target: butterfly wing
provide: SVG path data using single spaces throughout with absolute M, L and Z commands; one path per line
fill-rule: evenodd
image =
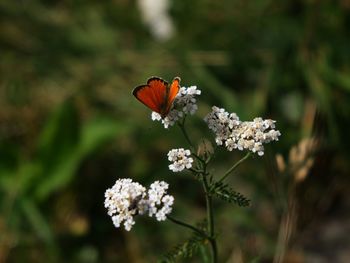
M 167 115 L 170 110 L 171 107 L 180 89 L 180 79 L 179 77 L 175 77 L 169 88 L 167 98 L 165 111 L 165 115 Z
M 141 102 L 152 110 L 160 114 L 164 111 L 164 106 L 166 102 L 167 92 L 168 83 L 162 79 L 157 77 L 153 77 L 148 80 L 146 85 L 141 85 L 136 87 L 133 91 L 133 95 Z
M 173 102 L 180 89 L 180 80 L 182 80 L 178 77 L 175 77 L 171 85 L 170 85 L 168 97 L 168 101 L 171 103 Z

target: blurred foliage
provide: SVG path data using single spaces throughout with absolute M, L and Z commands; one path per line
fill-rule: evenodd
M 198 141 L 210 134 L 201 120 L 214 104 L 238 114 L 244 121 L 258 116 L 275 119 L 282 134 L 281 141 L 270 146 L 264 158 L 251 158 L 237 170 L 240 176 L 233 176 L 231 182 L 234 188 L 249 198 L 252 204 L 249 208 L 225 206 L 218 200 L 216 204 L 220 238 L 219 251 L 222 262 L 236 262 L 240 259 L 271 262 L 280 244 L 278 237 L 285 222 L 292 218 L 294 230 L 282 254 L 296 262 L 303 262 L 317 256 L 327 259 L 327 250 L 341 257 L 343 250 L 320 235 L 316 245 L 313 234 L 327 228 L 329 221 L 339 222 L 339 228 L 348 218 L 349 153 L 350 87 L 350 4 L 348 0 L 328 1 L 302 0 L 275 1 L 271 0 L 171 1 L 169 12 L 176 31 L 170 39 L 161 41 L 154 38 L 149 27 L 143 23 L 141 13 L 136 1 L 122 0 L 90 1 L 0 1 L 0 8 L 0 227 L 0 262 L 154 262 L 175 244 L 185 240 L 177 227 L 168 222 L 159 224 L 140 218 L 132 231 L 127 233 L 114 228 L 103 207 L 104 192 L 117 178 L 130 177 L 141 182 L 164 180 L 170 183 L 170 191 L 176 198 L 174 214 L 189 221 L 201 220 L 205 205 L 195 181 L 185 175 L 171 175 L 167 169 L 166 152 L 173 147 L 186 146 L 176 127 L 166 130 L 150 120 L 149 111 L 132 97 L 131 89 L 154 74 L 170 80 L 177 75 L 181 76 L 183 86 L 197 85 L 202 91 L 197 117 L 189 118 L 191 136 Z M 316 137 L 320 145 L 314 156 L 314 162 L 303 182 L 294 183 L 292 174 L 279 174 L 275 161 L 276 151 L 286 156 L 292 146 L 305 137 Z M 222 152 L 216 154 L 214 171 L 221 175 L 242 154 Z M 339 234 L 336 241 L 350 244 L 350 239 Z M 290 207 L 290 200 L 300 205 Z

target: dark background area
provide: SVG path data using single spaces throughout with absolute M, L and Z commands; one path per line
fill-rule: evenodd
M 233 0 L 215 1 L 211 0 L 169 1 L 167 10 L 156 13 L 163 0 L 148 1 L 148 8 L 136 1 L 125 0 L 93 1 L 65 1 L 0 1 L 0 262 L 153 262 L 191 234 L 168 221 L 162 222 L 139 217 L 131 232 L 115 229 L 103 206 L 105 190 L 113 185 L 116 179 L 129 177 L 146 185 L 156 180 L 166 180 L 170 185 L 170 193 L 175 196 L 173 215 L 193 223 L 205 217 L 205 204 L 199 184 L 188 174 L 172 174 L 168 169 L 167 152 L 173 148 L 186 147 L 186 143 L 176 126 L 166 130 L 158 123 L 150 121 L 150 112 L 130 94 L 133 88 L 155 75 L 170 81 L 176 76 L 181 76 L 183 86 L 195 85 L 202 90 L 196 115 L 188 119 L 188 129 L 192 138 L 199 143 L 202 138 L 214 139 L 202 120 L 213 104 L 238 114 L 243 121 L 259 116 L 276 120 L 282 135 L 279 141 L 267 146 L 264 157 L 255 156 L 244 163 L 230 179 L 232 187 L 250 197 L 252 204 L 248 209 L 215 201 L 216 222 L 218 227 L 220 262 L 350 262 L 350 199 L 348 193 L 349 184 L 350 56 L 350 1 L 303 0 L 295 1 L 259 0 L 255 1 Z M 217 151 L 210 169 L 215 174 L 222 174 L 245 153 Z M 192 259 L 185 259 L 178 262 L 201 262 L 196 254 Z

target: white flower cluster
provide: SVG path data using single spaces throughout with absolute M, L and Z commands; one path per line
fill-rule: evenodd
M 167 116 L 163 119 L 159 113 L 153 111 L 151 115 L 151 119 L 154 121 L 161 121 L 164 126 L 164 128 L 168 128 L 169 126 L 173 126 L 179 119 L 183 117 L 183 112 L 180 111 L 174 108 L 172 108 L 169 112 Z
M 174 202 L 174 197 L 170 195 L 167 195 L 168 184 L 163 181 L 156 181 L 150 185 L 150 189 L 148 191 L 148 197 L 147 201 L 148 205 L 148 213 L 151 218 L 154 214 L 155 216 L 158 221 L 162 221 L 166 220 L 166 215 L 170 213 L 172 210 L 172 206 Z
M 201 90 L 200 90 L 195 86 L 191 86 L 187 88 L 185 87 L 181 87 L 173 103 L 172 109 L 171 109 L 166 117 L 162 119 L 160 114 L 156 112 L 152 112 L 151 116 L 152 120 L 161 121 L 165 128 L 172 126 L 180 119 L 185 115 L 189 114 L 193 115 L 197 111 L 198 107 L 196 103 L 196 96 L 201 94 Z
M 181 109 L 184 114 L 190 114 L 192 115 L 197 111 L 198 107 L 196 103 L 196 98 L 194 97 L 201 94 L 201 90 L 198 90 L 196 86 L 191 86 L 187 88 L 181 87 L 176 98 L 174 102 L 177 107 Z
M 152 183 L 149 190 L 147 192 L 145 187 L 129 178 L 127 179 L 118 179 L 113 187 L 105 191 L 105 200 L 104 204 L 108 211 L 108 215 L 112 217 L 113 224 L 118 228 L 123 222 L 125 230 L 130 231 L 135 222 L 133 216 L 147 214 L 151 217 L 154 215 L 158 221 L 163 221 L 166 219 L 166 215 L 172 211 L 172 206 L 174 202 L 174 197 L 170 195 L 167 195 L 168 183 L 161 181 L 156 181 Z
M 215 140 L 218 145 L 224 145 L 230 152 L 234 149 L 243 150 L 248 150 L 257 154 L 261 157 L 264 153 L 264 148 L 263 144 L 278 140 L 278 137 L 282 134 L 277 130 L 275 130 L 275 121 L 268 119 L 264 120 L 261 118 L 256 118 L 252 121 L 246 121 L 244 122 L 240 121 L 238 116 L 234 113 L 227 113 L 224 109 L 213 106 L 211 111 L 204 119 L 207 123 L 209 128 L 214 132 L 216 137 Z
M 168 152 L 168 160 L 172 162 L 174 162 L 173 163 L 169 165 L 169 169 L 173 171 L 174 172 L 179 172 L 185 169 L 189 169 L 192 167 L 193 159 L 192 157 L 189 157 L 191 154 L 190 150 L 186 150 L 182 148 L 178 148 L 180 149 L 172 149 L 172 150 Z

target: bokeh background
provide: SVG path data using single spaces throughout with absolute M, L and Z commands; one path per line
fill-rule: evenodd
M 183 86 L 195 85 L 202 90 L 197 114 L 187 120 L 190 137 L 199 142 L 204 138 L 213 139 L 202 120 L 213 104 L 238 114 L 242 120 L 250 120 L 257 116 L 275 119 L 282 134 L 279 142 L 268 145 L 264 156 L 251 158 L 230 179 L 231 186 L 251 199 L 251 207 L 243 208 L 215 201 L 219 240 L 220 262 L 350 262 L 349 132 L 350 104 L 350 0 L 255 0 L 202 0 L 180 1 L 171 0 L 43 1 L 0 1 L 0 262 L 155 262 L 174 246 L 186 240 L 191 234 L 168 221 L 160 223 L 140 216 L 131 232 L 114 228 L 103 206 L 104 191 L 113 185 L 117 178 L 129 177 L 146 185 L 156 180 L 164 180 L 170 183 L 170 193 L 175 196 L 174 216 L 194 224 L 205 216 L 205 204 L 199 183 L 187 174 L 172 174 L 167 168 L 166 153 L 173 148 L 187 146 L 177 126 L 166 130 L 158 123 L 151 121 L 149 110 L 133 98 L 131 90 L 154 74 L 170 81 L 174 76 L 181 76 Z M 242 152 L 229 152 L 217 151 L 210 170 L 219 175 L 242 156 Z M 192 259 L 179 259 L 179 262 L 202 262 L 196 254 Z

